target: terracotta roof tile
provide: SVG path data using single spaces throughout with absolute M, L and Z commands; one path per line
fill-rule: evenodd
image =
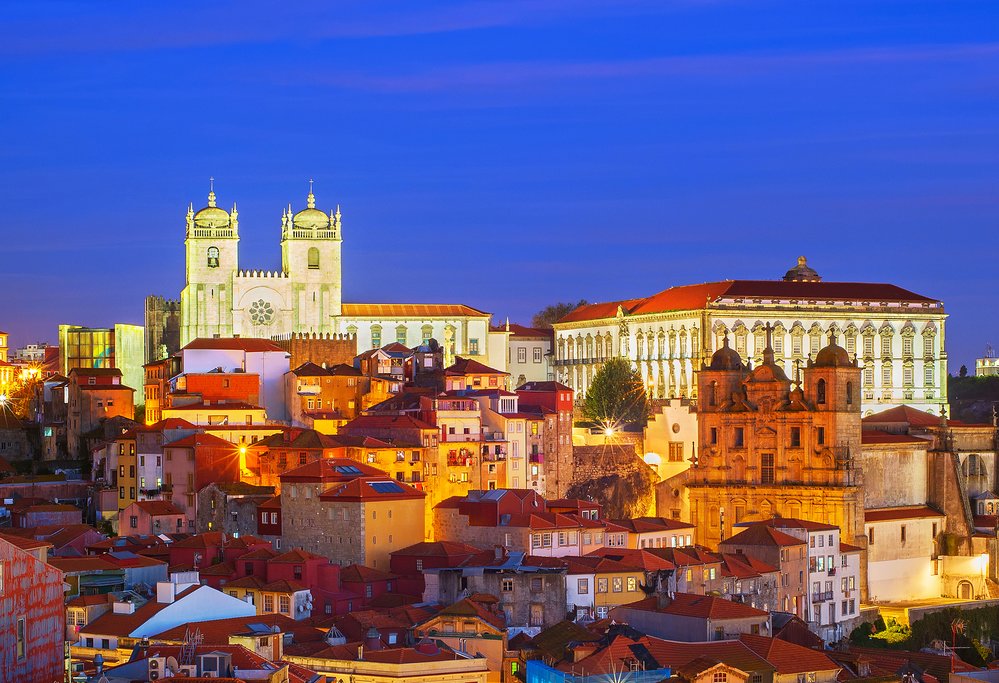
M 241 337 L 237 338 L 197 338 L 189 343 L 180 350 L 240 350 L 246 352 L 285 352 L 283 348 L 274 342 L 266 339 Z
M 361 318 L 384 318 L 418 317 L 420 318 L 446 316 L 463 317 L 484 317 L 490 314 L 462 304 L 373 304 L 343 303 L 342 308 L 342 315 L 346 317 Z

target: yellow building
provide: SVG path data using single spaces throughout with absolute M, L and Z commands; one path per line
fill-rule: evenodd
M 611 609 L 643 599 L 647 597 L 640 587 L 646 579 L 644 569 L 611 559 L 597 556 L 565 558 L 569 567 L 566 579 L 567 609 L 576 611 L 577 617 L 585 615 L 597 618 L 605 618 Z
M 480 654 L 484 659 L 488 668 L 487 682 L 497 683 L 503 679 L 503 670 L 513 664 L 508 661 L 507 635 L 503 613 L 499 608 L 497 599 L 492 596 L 476 594 L 447 607 L 414 628 L 414 636 L 418 638 L 432 638 L 459 652 L 471 655 Z
M 334 645 L 312 655 L 285 655 L 284 660 L 307 668 L 333 680 L 349 680 L 355 683 L 390 683 L 400 681 L 408 683 L 485 683 L 488 679 L 487 659 L 480 657 L 469 657 L 441 647 L 428 639 L 411 648 L 369 649 L 362 643 L 344 643 Z

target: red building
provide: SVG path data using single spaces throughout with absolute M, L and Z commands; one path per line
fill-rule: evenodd
M 461 566 L 464 562 L 481 553 L 481 549 L 466 544 L 447 541 L 438 541 L 434 542 L 421 542 L 391 553 L 390 566 L 392 573 L 398 576 L 398 592 L 413 595 L 422 596 L 425 588 L 424 570 L 434 568 L 451 568 Z
M 183 532 L 185 516 L 183 512 L 167 501 L 157 500 L 136 501 L 125 508 L 119 515 L 119 533 L 134 535 L 155 535 L 163 533 Z
M 5 680 L 27 683 L 51 683 L 63 680 L 65 667 L 64 652 L 65 612 L 63 602 L 63 573 L 44 561 L 47 544 L 33 540 L 0 538 L 0 668 L 0 676 Z
M 196 527 L 197 515 L 197 492 L 210 483 L 240 481 L 242 455 L 240 449 L 228 441 L 207 433 L 196 433 L 166 444 L 163 448 L 163 496 L 185 514 L 186 519 L 184 531 L 193 532 Z
M 572 389 L 558 382 L 547 381 L 543 382 L 529 382 L 518 388 L 516 392 L 519 399 L 519 410 L 523 413 L 533 414 L 543 421 L 539 434 L 530 440 L 531 461 L 542 465 L 546 481 L 545 495 L 554 498 L 565 496 L 572 481 L 573 469 L 572 434 L 574 393 Z
M 255 405 L 260 405 L 260 376 L 255 373 L 233 372 L 185 373 L 170 379 L 170 395 L 168 399 L 171 406 L 182 405 L 193 403 L 240 402 Z

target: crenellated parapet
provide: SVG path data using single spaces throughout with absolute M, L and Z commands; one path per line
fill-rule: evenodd
M 289 274 L 279 271 L 241 270 L 236 273 L 237 278 L 248 280 L 263 279 L 289 279 Z

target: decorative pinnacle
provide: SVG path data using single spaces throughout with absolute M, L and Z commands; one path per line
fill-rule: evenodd
M 210 177 L 210 191 L 208 195 L 208 207 L 216 207 L 216 195 L 214 192 L 214 177 Z
M 309 182 L 310 186 L 310 190 L 307 199 L 307 208 L 315 208 L 315 197 L 313 191 L 313 186 L 314 180 L 310 178 Z

